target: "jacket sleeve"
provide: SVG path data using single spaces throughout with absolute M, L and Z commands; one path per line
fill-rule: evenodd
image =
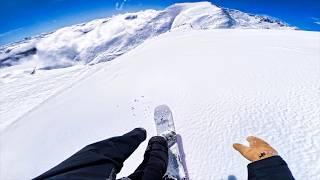
M 251 163 L 248 166 L 248 180 L 294 180 L 294 178 L 285 161 L 279 156 L 274 156 L 269 158 L 268 158 Z
M 46 179 L 75 179 L 79 180 L 86 179 L 97 180 L 104 179 L 115 179 L 117 173 L 122 169 L 123 163 L 135 150 L 146 138 L 146 131 L 141 128 L 137 128 L 122 136 L 115 137 L 98 142 L 87 146 L 82 149 L 60 164 L 41 175 L 35 178 L 35 180 Z

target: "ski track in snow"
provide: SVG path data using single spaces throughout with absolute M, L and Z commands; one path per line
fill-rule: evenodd
M 273 145 L 287 162 L 296 179 L 308 179 L 315 180 L 320 178 L 320 145 L 320 120 L 320 52 L 320 34 L 315 32 L 250 30 L 207 30 L 209 31 L 171 32 L 147 41 L 134 50 L 113 61 L 92 66 L 76 67 L 52 71 L 52 76 L 41 72 L 32 76 L 20 77 L 9 82 L 2 82 L 1 91 L 11 96 L 1 97 L 1 101 L 8 106 L 1 109 L 1 117 L 9 118 L 9 122 L 17 116 L 23 116 L 16 122 L 1 132 L 0 179 L 24 179 L 34 177 L 57 164 L 84 146 L 95 141 L 124 133 L 140 125 L 148 130 L 148 138 L 156 134 L 153 119 L 153 109 L 160 104 L 168 104 L 172 110 L 177 131 L 181 135 L 189 175 L 191 179 L 226 179 L 233 176 L 241 180 L 247 177 L 247 161 L 231 148 L 233 142 L 243 142 L 248 135 L 256 135 L 265 139 Z M 130 174 L 141 161 L 147 142 L 144 142 L 132 156 L 127 160 L 123 169 L 118 177 Z M 75 84 L 82 76 L 90 76 Z

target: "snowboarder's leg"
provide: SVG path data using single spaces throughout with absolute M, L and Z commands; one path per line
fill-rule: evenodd
M 156 180 L 161 180 L 162 178 L 165 174 L 167 169 L 168 161 L 168 146 L 167 142 L 165 138 L 160 136 L 155 136 L 150 139 L 146 150 L 144 155 L 144 159 L 143 161 L 135 171 L 135 172 L 128 177 L 132 180 L 147 180 L 151 179 Z
M 87 146 L 69 158 L 47 172 L 34 179 L 44 179 L 48 178 L 63 179 L 106 179 L 114 179 L 117 173 L 122 169 L 123 163 L 135 150 L 146 138 L 146 131 L 141 128 L 137 128 L 121 136 L 115 137 L 98 142 Z

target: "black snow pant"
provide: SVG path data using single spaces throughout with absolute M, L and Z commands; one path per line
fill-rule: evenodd
M 78 180 L 112 180 L 116 179 L 116 174 L 120 171 L 123 166 L 123 163 L 137 148 L 146 138 L 146 131 L 141 128 L 137 128 L 121 136 L 115 137 L 92 144 L 85 147 L 60 164 L 34 179 L 36 180 L 47 179 L 61 180 L 65 179 Z M 143 161 L 135 171 L 135 172 L 128 177 L 132 180 L 147 180 L 145 179 L 161 180 L 166 171 L 168 163 L 168 146 L 166 141 L 163 137 L 155 136 L 150 139 L 145 153 Z

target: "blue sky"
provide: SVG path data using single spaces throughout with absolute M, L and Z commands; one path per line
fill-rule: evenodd
M 0 0 L 0 45 L 23 39 L 25 37 L 33 36 L 42 33 L 52 31 L 59 28 L 77 23 L 88 21 L 97 18 L 105 17 L 120 13 L 129 12 L 133 12 L 138 10 L 150 8 L 161 9 L 175 3 L 184 2 L 198 2 L 193 0 L 106 0 Z M 236 9 L 246 12 L 257 14 L 263 14 L 276 17 L 290 24 L 304 30 L 320 31 L 320 0 L 210 0 L 215 4 L 224 7 Z

